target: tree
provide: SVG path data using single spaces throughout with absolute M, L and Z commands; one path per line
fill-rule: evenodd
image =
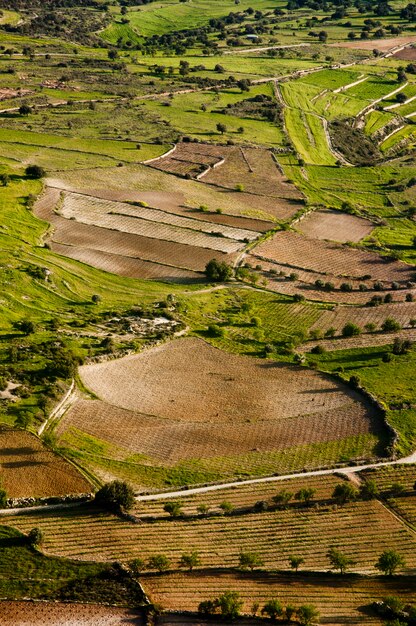
M 400 554 L 393 550 L 385 550 L 380 556 L 378 560 L 375 565 L 375 568 L 382 572 L 387 576 L 393 576 L 397 569 L 405 567 L 405 560 Z
M 376 482 L 373 480 L 367 480 L 360 486 L 359 493 L 360 497 L 365 500 L 371 500 L 377 498 L 379 495 L 379 489 Z
M 400 330 L 401 329 L 401 325 L 398 321 L 391 317 L 387 317 L 381 326 L 381 330 L 384 332 L 396 332 Z
M 289 564 L 291 568 L 298 572 L 299 567 L 303 564 L 305 559 L 303 557 L 297 556 L 290 556 L 289 559 Z
M 33 528 L 29 531 L 28 536 L 28 541 L 31 546 L 39 546 L 43 541 L 44 536 L 40 528 Z
M 243 603 L 238 592 L 232 591 L 227 591 L 219 597 L 217 601 L 217 605 L 223 618 L 231 620 L 239 618 L 240 613 Z
M 171 517 L 175 518 L 176 517 L 180 517 L 182 514 L 182 505 L 178 502 L 169 502 L 164 505 L 164 511 L 168 513 Z
M 281 603 L 276 599 L 270 599 L 263 607 L 261 610 L 261 615 L 267 615 L 272 621 L 276 621 L 277 617 L 283 616 L 283 607 Z
M 38 179 L 42 178 L 46 175 L 46 171 L 41 166 L 35 165 L 30 165 L 26 167 L 25 172 L 26 176 L 33 179 Z
M 0 508 L 2 509 L 6 507 L 8 498 L 6 490 L 2 488 L 0 488 Z
M 208 279 L 217 282 L 222 282 L 228 280 L 232 275 L 232 268 L 227 263 L 219 261 L 215 258 L 210 260 L 207 264 L 205 268 L 205 273 Z
M 10 182 L 10 176 L 6 173 L 4 173 L 0 175 L 0 182 L 2 186 L 7 187 Z
M 402 92 L 399 92 L 396 96 L 396 101 L 400 103 L 404 103 L 407 99 L 406 95 Z
M 293 497 L 293 493 L 286 490 L 282 490 L 276 494 L 272 499 L 274 503 L 283 508 L 285 508 L 292 498 Z
M 101 296 L 97 294 L 93 294 L 91 298 L 91 301 L 95 304 L 99 304 L 97 303 L 101 302 Z
M 339 569 L 341 574 L 344 574 L 349 566 L 354 565 L 354 560 L 349 557 L 336 548 L 332 546 L 327 553 L 327 557 L 333 569 Z
M 32 108 L 28 105 L 26 104 L 22 104 L 19 108 L 19 114 L 22 115 L 26 116 L 32 113 Z
M 179 562 L 180 567 L 187 568 L 192 572 L 193 568 L 199 566 L 201 562 L 200 559 L 199 555 L 197 551 L 193 551 L 193 552 L 186 554 L 181 555 L 180 564 Z
M 343 327 L 342 332 L 342 336 L 344 337 L 348 337 L 357 336 L 360 334 L 361 330 L 357 325 L 351 322 L 349 322 Z
M 233 511 L 234 507 L 233 506 L 230 502 L 226 501 L 223 501 L 219 506 L 221 509 L 225 514 L 229 514 Z
M 312 488 L 303 488 L 296 492 L 295 495 L 295 499 L 305 503 L 305 504 L 309 504 L 316 493 L 316 489 Z
M 130 510 L 134 503 L 134 493 L 132 487 L 125 482 L 119 480 L 115 480 L 102 486 L 95 495 L 95 502 L 100 505 L 112 511 L 118 512 L 122 509 Z
M 263 567 L 264 563 L 261 557 L 258 553 L 254 552 L 241 552 L 239 555 L 239 562 L 240 568 L 244 570 L 249 568 L 252 572 L 256 567 Z
M 301 605 L 297 611 L 297 616 L 300 626 L 311 626 L 319 622 L 319 613 L 316 608 L 312 605 Z
M 353 485 L 348 482 L 343 482 L 335 486 L 332 496 L 337 502 L 339 504 L 344 504 L 351 501 L 355 500 L 358 494 L 357 489 Z
M 136 558 L 129 562 L 129 566 L 132 572 L 135 576 L 139 575 L 145 568 L 145 564 L 144 560 L 140 558 Z
M 221 123 L 217 123 L 216 128 L 219 133 L 224 134 L 226 131 L 227 133 L 227 126 L 225 124 Z
M 159 554 L 161 555 L 154 555 L 149 558 L 148 565 L 149 569 L 154 569 L 161 573 L 168 570 L 170 566 L 170 561 L 165 555 Z

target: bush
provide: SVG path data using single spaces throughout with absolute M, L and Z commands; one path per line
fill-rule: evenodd
M 381 327 L 381 328 L 383 332 L 396 332 L 400 330 L 401 329 L 401 325 L 398 321 L 391 317 L 387 317 L 383 323 Z
M 205 268 L 205 273 L 208 279 L 212 281 L 218 282 L 222 282 L 227 280 L 231 278 L 233 272 L 231 266 L 224 262 L 221 262 L 214 258 L 210 260 L 207 264 Z
M 116 480 L 102 486 L 96 494 L 95 497 L 95 502 L 107 509 L 113 511 L 118 512 L 122 509 L 130 510 L 134 503 L 134 494 L 133 489 L 125 482 Z
M 361 329 L 355 324 L 350 322 L 345 325 L 342 330 L 342 336 L 345 337 L 350 337 L 357 336 L 361 333 Z
M 43 535 L 42 531 L 38 528 L 34 528 L 29 531 L 28 536 L 28 543 L 33 546 L 37 546 L 41 544 L 43 541 Z
M 26 167 L 25 172 L 26 176 L 33 179 L 38 179 L 42 178 L 46 176 L 46 171 L 41 166 L 35 165 L 30 165 Z

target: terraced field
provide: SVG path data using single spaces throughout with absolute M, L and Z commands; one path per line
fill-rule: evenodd
M 41 515 L 11 517 L 9 522 L 25 533 L 34 526 L 40 527 L 46 536 L 44 546 L 47 553 L 84 560 L 127 561 L 137 557 L 147 560 L 151 555 L 163 553 L 171 559 L 171 569 L 178 569 L 178 562 L 182 554 L 191 550 L 199 551 L 202 568 L 237 568 L 239 551 L 256 551 L 261 555 L 266 570 L 289 570 L 288 556 L 299 553 L 305 558 L 302 571 L 328 571 L 329 563 L 326 554 L 331 545 L 339 548 L 356 562 L 352 571 L 375 574 L 374 563 L 384 549 L 395 549 L 406 556 L 405 574 L 413 574 L 416 563 L 416 540 L 414 534 L 377 501 L 351 503 L 338 508 L 324 506 L 303 510 L 301 514 L 295 509 L 238 515 L 224 515 L 202 518 L 157 521 L 132 524 L 118 518 L 86 508 L 70 512 L 48 512 Z
M 413 579 L 406 581 L 402 579 L 383 581 L 376 579 L 322 576 L 309 577 L 301 574 L 294 576 L 260 572 L 252 574 L 217 571 L 177 572 L 163 576 L 144 575 L 141 579 L 145 589 L 153 601 L 162 603 L 167 610 L 173 611 L 180 605 L 193 612 L 201 601 L 217 597 L 225 591 L 238 591 L 243 601 L 243 611 L 251 615 L 253 604 L 258 603 L 261 607 L 272 598 L 276 598 L 284 605 L 299 606 L 306 603 L 312 603 L 320 612 L 320 623 L 330 626 L 341 626 L 345 624 L 353 626 L 381 626 L 382 621 L 369 610 L 370 605 L 376 600 L 392 595 L 411 601 Z M 178 624 L 175 618 L 168 618 L 167 624 Z M 180 624 L 189 624 L 181 618 Z

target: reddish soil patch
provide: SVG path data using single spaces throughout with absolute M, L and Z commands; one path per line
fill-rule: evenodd
M 348 48 L 353 49 L 357 48 L 361 49 L 370 50 L 376 49 L 381 51 L 386 52 L 393 48 L 411 43 L 416 42 L 416 35 L 407 35 L 392 38 L 384 39 L 360 40 L 355 40 L 330 44 L 331 46 Z
M 6 490 L 9 497 L 15 498 L 32 496 L 37 497 L 59 496 L 67 494 L 86 493 L 91 492 L 91 486 L 81 474 L 76 470 L 74 466 L 44 447 L 39 439 L 26 431 L 18 431 L 2 426 L 0 431 L 1 469 L 2 485 Z
M 343 243 L 348 241 L 357 242 L 366 236 L 370 234 L 374 227 L 371 221 L 333 210 L 323 209 L 309 214 L 298 223 L 297 228 L 307 236 L 311 238 L 336 241 Z
M 0 605 L 1 621 L 2 626 L 43 626 L 47 624 L 55 626 L 119 626 L 120 624 L 141 626 L 143 621 L 140 615 L 134 610 L 96 605 L 71 604 L 29 601 L 2 601 Z
M 393 57 L 402 60 L 407 60 L 412 61 L 416 59 L 416 47 L 410 47 L 402 50 L 394 54 Z

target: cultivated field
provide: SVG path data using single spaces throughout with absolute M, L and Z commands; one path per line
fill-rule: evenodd
M 39 439 L 25 431 L 13 430 L 3 426 L 0 430 L 1 468 L 2 485 L 9 497 L 15 498 L 32 496 L 36 497 L 59 496 L 67 494 L 86 493 L 91 491 L 91 486 L 83 476 L 69 463 L 44 447 Z
M 277 232 L 273 238 L 266 241 L 255 249 L 254 256 L 285 265 L 290 268 L 301 269 L 326 274 L 329 280 L 331 276 L 347 278 L 358 280 L 373 280 L 381 281 L 387 288 L 389 282 L 396 281 L 402 284 L 412 280 L 414 273 L 410 267 L 400 262 L 392 262 L 372 253 L 340 246 L 334 243 L 329 243 L 301 236 L 293 232 Z
M 370 221 L 329 209 L 316 211 L 309 214 L 299 222 L 297 228 L 308 238 L 324 240 L 330 240 L 344 243 L 348 241 L 357 242 L 370 234 L 374 226 Z
M 152 166 L 167 172 L 184 176 L 188 174 L 194 178 L 198 177 L 203 182 L 233 191 L 240 184 L 242 188 L 240 192 L 244 201 L 251 204 L 254 209 L 266 210 L 279 219 L 286 219 L 295 213 L 302 199 L 302 195 L 293 184 L 288 183 L 271 151 L 260 148 L 225 146 L 219 146 L 197 143 L 180 143 L 174 152 L 166 158 L 162 158 L 152 162 Z
M 86 560 L 109 561 L 120 560 L 125 563 L 136 557 L 146 560 L 153 554 L 165 554 L 171 561 L 170 569 L 177 570 L 180 557 L 185 552 L 196 550 L 200 556 L 202 568 L 237 568 L 239 563 L 239 553 L 243 551 L 256 551 L 263 558 L 265 570 L 290 570 L 288 560 L 291 555 L 302 555 L 305 560 L 301 568 L 304 571 L 328 571 L 330 567 L 326 554 L 331 545 L 340 549 L 356 563 L 351 570 L 358 573 L 377 574 L 374 565 L 382 550 L 395 549 L 406 558 L 405 574 L 413 574 L 416 566 L 416 539 L 413 532 L 408 528 L 391 512 L 378 501 L 360 501 L 337 507 L 332 504 L 300 509 L 294 505 L 282 510 L 253 513 L 159 520 L 133 524 L 90 507 L 68 511 L 16 516 L 11 517 L 9 523 L 25 533 L 35 526 L 41 528 L 45 535 L 44 548 L 47 554 Z M 288 485 L 276 484 L 276 493 L 283 489 L 291 489 Z
M 2 601 L 0 605 L 2 626 L 41 626 L 48 624 L 71 626 L 119 626 L 120 624 L 141 625 L 142 619 L 137 612 L 133 610 L 90 604 L 75 604 L 39 602 L 24 602 Z
M 199 602 L 217 597 L 225 591 L 237 591 L 244 602 L 243 611 L 248 614 L 252 614 L 252 605 L 258 601 L 260 608 L 270 599 L 276 598 L 284 605 L 299 606 L 303 604 L 314 604 L 320 613 L 320 623 L 329 626 L 342 626 L 346 624 L 353 626 L 381 626 L 382 622 L 369 608 L 373 601 L 392 595 L 409 601 L 413 600 L 412 586 L 416 582 L 412 579 L 383 580 L 356 577 L 336 578 L 329 576 L 304 576 L 300 574 L 295 576 L 267 573 L 248 574 L 218 570 L 187 573 L 172 573 L 162 577 L 146 575 L 141 578 L 141 582 L 153 601 L 159 603 L 167 610 L 178 610 L 177 607 L 192 611 L 197 609 Z M 164 624 L 195 624 L 196 622 L 173 619 L 168 617 Z M 199 619 L 197 624 L 204 624 Z
M 359 411 L 361 403 L 358 395 L 315 372 L 295 367 L 289 367 L 269 361 L 236 356 L 220 351 L 199 339 L 188 338 L 175 341 L 131 357 L 80 367 L 80 374 L 84 384 L 107 403 L 129 410 L 178 422 L 229 424 L 235 426 L 236 420 L 243 422 L 248 419 L 254 423 L 280 420 L 295 417 L 332 412 L 350 405 L 366 419 L 369 415 L 364 407 Z
M 361 397 L 344 385 L 311 370 L 222 352 L 200 339 L 188 338 L 174 341 L 130 357 L 81 367 L 80 374 L 84 385 L 98 396 L 101 400 L 80 400 L 66 413 L 58 427 L 59 440 L 78 461 L 106 480 L 113 476 L 123 477 L 139 488 L 198 483 L 240 476 L 261 475 L 337 462 L 346 455 L 353 457 L 373 457 L 381 453 L 379 441 L 383 428 L 374 409 L 367 406 Z
M 365 480 L 374 480 L 382 493 L 389 506 L 416 531 L 416 491 L 414 487 L 416 483 L 416 465 L 411 466 L 389 467 L 382 468 L 375 470 L 369 470 L 361 473 L 360 476 Z M 399 486 L 402 492 L 394 492 L 395 485 Z
M 335 328 L 337 333 L 339 333 L 347 322 L 353 322 L 360 326 L 363 330 L 367 323 L 375 323 L 378 330 L 387 317 L 392 317 L 404 326 L 409 326 L 409 321 L 415 317 L 416 313 L 416 303 L 410 302 L 401 302 L 399 303 L 386 304 L 378 307 L 366 307 L 354 308 L 342 305 L 335 307 L 332 311 L 328 310 L 323 312 L 318 323 L 312 325 L 311 330 L 318 328 L 324 331 L 330 328 Z M 386 344 L 389 338 L 386 334 Z

